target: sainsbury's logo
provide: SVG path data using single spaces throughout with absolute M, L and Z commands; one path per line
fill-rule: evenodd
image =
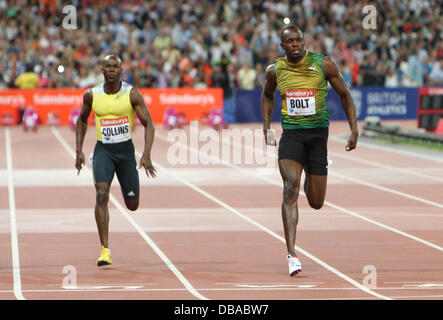
M 160 103 L 168 105 L 192 104 L 205 106 L 210 104 L 214 104 L 216 99 L 213 95 L 209 94 L 191 94 L 187 93 L 183 94 L 170 94 L 162 93 L 159 95 Z
M 33 104 L 37 106 L 38 105 L 61 105 L 72 104 L 81 105 L 83 100 L 83 96 L 80 94 L 72 94 L 72 95 L 60 93 L 54 94 L 49 93 L 45 94 L 41 94 L 37 93 L 33 95 Z
M 127 116 L 123 117 L 114 119 L 101 119 L 100 122 L 101 126 L 112 126 L 121 125 L 129 123 L 129 120 Z
M 20 94 L 10 95 L 9 94 L 5 95 L 0 94 L 0 105 L 7 105 L 7 106 L 11 105 L 22 106 L 26 104 L 26 100 L 24 96 Z
M 300 89 L 298 90 L 286 90 L 285 95 L 286 93 L 286 97 L 311 97 L 315 95 L 315 91 L 311 89 Z

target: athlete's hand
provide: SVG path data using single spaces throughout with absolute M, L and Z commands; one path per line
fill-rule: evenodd
M 358 132 L 354 132 L 349 136 L 348 141 L 346 147 L 346 151 L 350 151 L 356 148 L 357 144 L 358 136 Z
M 276 146 L 276 142 L 273 130 L 267 129 L 269 130 L 263 130 L 265 139 L 266 145 Z
M 78 176 L 80 172 L 80 171 L 85 163 L 85 159 L 84 154 L 81 150 L 80 152 L 76 152 L 75 168 L 78 170 L 77 173 Z
M 156 178 L 156 170 L 152 164 L 149 154 L 143 153 L 143 154 L 140 160 L 139 168 L 144 167 L 145 170 L 148 177 Z

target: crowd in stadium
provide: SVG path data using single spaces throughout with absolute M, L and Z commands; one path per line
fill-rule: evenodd
M 374 0 L 369 3 L 376 6 L 376 29 L 366 29 L 361 25 L 365 15 L 362 11 L 364 5 L 363 1 L 297 0 L 152 0 L 74 0 L 68 1 L 46 0 L 0 0 L 0 89 L 31 86 L 41 88 L 91 87 L 102 82 L 99 60 L 106 53 L 118 54 L 123 60 L 123 80 L 139 87 L 222 87 L 228 96 L 237 88 L 250 89 L 263 87 L 265 67 L 282 54 L 280 46 L 280 32 L 286 17 L 303 30 L 307 49 L 326 54 L 334 59 L 349 86 L 376 85 L 393 87 L 406 86 L 443 85 L 443 56 L 442 9 L 438 0 Z M 63 11 L 65 5 L 74 5 L 75 11 Z

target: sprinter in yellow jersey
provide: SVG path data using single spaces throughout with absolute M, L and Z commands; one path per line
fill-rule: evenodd
M 297 202 L 300 188 L 301 172 L 305 171 L 304 191 L 311 207 L 319 210 L 324 204 L 327 182 L 327 147 L 329 120 L 329 113 L 326 107 L 327 85 L 327 80 L 339 95 L 348 120 L 351 132 L 346 147 L 346 151 L 353 150 L 356 146 L 358 138 L 358 130 L 355 109 L 352 97 L 335 63 L 328 57 L 305 50 L 303 33 L 297 26 L 291 25 L 283 29 L 281 35 L 281 47 L 285 52 L 285 56 L 277 59 L 275 63 L 267 67 L 264 88 L 262 94 L 261 103 L 265 140 L 268 145 L 276 145 L 273 132 L 269 129 L 275 103 L 274 94 L 278 86 L 282 100 L 282 122 L 283 132 L 279 143 L 278 156 L 279 169 L 283 180 L 283 190 L 282 215 L 287 251 L 286 259 L 288 263 L 290 276 L 294 276 L 302 270 L 302 265 L 295 252 L 295 245 L 298 220 L 298 209 Z
M 98 267 L 113 263 L 108 243 L 109 218 L 108 203 L 111 183 L 115 173 L 119 181 L 126 206 L 130 211 L 135 211 L 139 205 L 139 179 L 136 164 L 134 146 L 132 140 L 132 131 L 135 113 L 145 128 L 145 138 L 144 151 L 140 161 L 139 168 L 144 167 L 147 176 L 156 177 L 156 171 L 152 164 L 150 155 L 154 137 L 154 126 L 148 109 L 140 92 L 134 87 L 120 80 L 122 70 L 121 61 L 116 55 L 107 55 L 102 62 L 102 67 L 105 83 L 101 85 L 86 91 L 83 97 L 83 105 L 76 126 L 76 157 L 75 166 L 79 173 L 86 161 L 82 150 L 87 127 L 87 123 L 90 112 L 94 110 L 97 135 L 97 142 L 94 150 L 93 163 L 93 175 L 96 192 L 95 216 L 101 245 L 101 254 L 97 262 Z

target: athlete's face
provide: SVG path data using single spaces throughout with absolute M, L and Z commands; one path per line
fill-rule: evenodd
M 111 57 L 109 58 L 104 60 L 102 66 L 102 70 L 105 80 L 108 81 L 112 82 L 120 80 L 120 78 L 122 71 L 121 64 L 118 60 L 117 58 Z
M 291 60 L 300 60 L 304 56 L 305 52 L 304 47 L 305 43 L 304 42 L 304 38 L 302 32 L 295 29 L 288 29 L 283 32 L 281 47 L 285 52 L 286 56 Z

